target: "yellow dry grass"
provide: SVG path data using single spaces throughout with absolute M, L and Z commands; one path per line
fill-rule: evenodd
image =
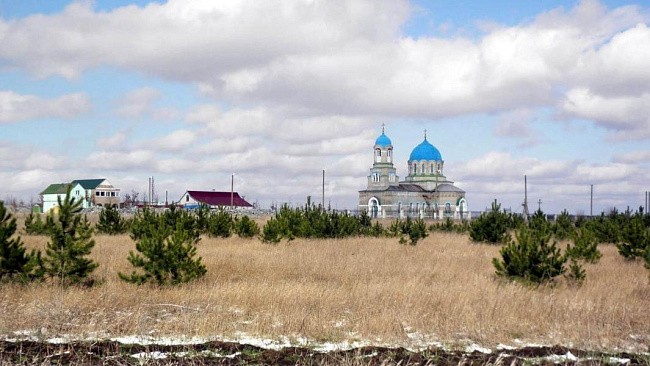
M 131 268 L 125 257 L 135 244 L 128 236 L 97 236 L 92 257 L 101 264 L 94 274 L 105 282 L 93 288 L 62 288 L 49 284 L 23 286 L 2 284 L 0 299 L 0 334 L 10 335 L 17 331 L 37 332 L 45 337 L 69 335 L 79 338 L 90 336 L 110 337 L 123 335 L 231 337 L 241 332 L 258 337 L 303 337 L 319 341 L 366 340 L 405 345 L 418 341 L 440 341 L 453 344 L 469 340 L 488 346 L 500 343 L 511 344 L 517 339 L 529 343 L 567 345 L 592 349 L 626 349 L 647 352 L 650 341 L 650 286 L 648 272 L 640 262 L 624 262 L 613 246 L 601 245 L 603 257 L 598 264 L 586 266 L 588 278 L 582 287 L 572 287 L 561 281 L 555 286 L 532 288 L 499 280 L 495 277 L 491 259 L 498 255 L 498 247 L 472 244 L 464 235 L 433 233 L 415 247 L 399 245 L 396 239 L 357 238 L 340 240 L 297 240 L 274 245 L 263 244 L 259 240 L 202 238 L 198 250 L 209 272 L 200 281 L 173 288 L 131 285 L 118 280 L 117 271 L 130 272 Z M 22 236 L 29 248 L 44 248 L 47 238 Z

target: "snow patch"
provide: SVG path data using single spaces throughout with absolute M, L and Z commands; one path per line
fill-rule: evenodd
M 472 353 L 475 351 L 477 351 L 484 354 L 491 354 L 492 352 L 492 350 L 488 348 L 486 348 L 474 343 L 471 344 L 465 347 L 465 352 L 468 353 Z
M 564 355 L 553 355 L 545 357 L 542 359 L 548 360 L 555 363 L 558 363 L 570 361 L 578 361 L 578 358 L 569 351 Z
M 133 354 L 130 356 L 137 359 L 165 359 L 168 357 L 166 352 L 152 351 L 154 352 L 144 352 Z
M 631 360 L 627 358 L 610 357 L 607 359 L 607 363 L 615 364 L 619 364 L 623 365 L 628 364 L 632 361 Z
M 208 342 L 209 340 L 205 338 L 197 337 L 189 337 L 191 338 L 183 337 L 179 338 L 161 337 L 128 336 L 120 337 L 110 338 L 111 341 L 117 342 L 123 344 L 153 345 L 164 345 L 168 346 L 179 345 L 189 345 L 202 344 Z

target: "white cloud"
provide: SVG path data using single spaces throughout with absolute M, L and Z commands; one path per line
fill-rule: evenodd
M 613 159 L 614 162 L 623 163 L 635 164 L 644 163 L 650 163 L 650 150 L 645 150 L 643 151 L 637 151 L 615 155 Z
M 176 130 L 167 135 L 160 138 L 154 139 L 146 142 L 144 145 L 158 151 L 175 152 L 181 151 L 192 145 L 197 138 L 197 136 L 195 132 L 188 130 Z
M 119 104 L 116 110 L 116 114 L 121 117 L 130 118 L 138 118 L 143 116 L 152 112 L 152 104 L 162 96 L 161 92 L 154 88 L 148 87 L 144 87 L 130 92 L 120 99 Z
M 636 96 L 628 96 L 608 97 L 596 94 L 585 88 L 569 90 L 561 106 L 563 111 L 568 115 L 591 120 L 611 131 L 613 136 L 624 139 L 645 139 L 650 138 L 650 91 Z
M 145 7 L 122 7 L 109 12 L 95 12 L 89 2 L 72 3 L 62 13 L 46 16 L 34 16 L 10 22 L 0 20 L 0 59 L 41 76 L 56 74 L 73 78 L 88 69 L 106 64 L 168 79 L 194 83 L 217 98 L 237 102 L 284 106 L 292 110 L 349 115 L 377 114 L 403 116 L 438 117 L 554 104 L 560 90 L 587 87 L 600 94 L 603 84 L 636 93 L 647 91 L 650 74 L 650 48 L 646 15 L 633 6 L 609 10 L 596 1 L 585 0 L 569 11 L 556 9 L 518 26 L 490 28 L 484 36 L 473 39 L 465 37 L 447 38 L 424 36 L 414 39 L 400 34 L 400 29 L 414 10 L 406 1 L 282 1 L 273 3 L 238 1 L 226 2 L 191 2 L 175 0 L 162 4 L 152 3 Z M 151 98 L 123 106 L 120 114 L 138 116 Z
M 126 171 L 136 169 L 146 170 L 151 167 L 155 160 L 155 152 L 148 150 L 134 150 L 125 152 L 119 151 L 99 151 L 91 153 L 85 160 L 86 166 L 91 166 L 95 169 L 111 170 L 116 171 Z
M 541 131 L 530 113 L 545 108 L 564 118 L 584 118 L 608 130 L 617 140 L 650 138 L 650 35 L 647 13 L 635 6 L 608 9 L 596 1 L 584 0 L 570 10 L 555 9 L 515 26 L 492 25 L 481 35 L 469 37 L 461 34 L 448 38 L 424 35 L 414 38 L 401 32 L 412 11 L 408 1 L 376 0 L 343 1 L 281 0 L 277 2 L 172 0 L 140 7 L 128 6 L 105 12 L 95 11 L 92 2 L 74 2 L 61 13 L 0 21 L 0 63 L 12 69 L 24 70 L 42 78 L 57 75 L 72 79 L 100 66 L 196 86 L 202 105 L 189 106 L 182 126 L 155 140 L 133 141 L 139 134 L 124 130 L 109 136 L 97 136 L 97 146 L 81 163 L 86 171 L 106 173 L 131 186 L 146 175 L 161 175 L 160 182 L 175 190 L 206 187 L 221 188 L 231 172 L 237 172 L 238 185 L 264 200 L 303 200 L 306 195 L 318 196 L 321 169 L 327 169 L 327 194 L 354 206 L 357 189 L 363 189 L 371 162 L 370 147 L 376 135 L 376 120 L 434 120 L 441 117 L 475 114 L 497 115 L 498 124 L 491 128 L 496 136 L 533 140 L 534 131 Z M 499 193 L 515 207 L 520 203 L 523 174 L 530 178 L 531 192 L 545 198 L 553 193 L 568 201 L 594 182 L 621 195 L 638 190 L 649 177 L 638 161 L 649 161 L 645 152 L 620 154 L 613 161 L 591 164 L 575 160 L 546 160 L 518 154 L 492 151 L 445 168 L 446 173 L 467 191 L 471 200 L 488 200 Z M 53 99 L 0 91 L 0 124 L 48 117 L 70 118 L 90 110 L 90 101 L 84 94 L 70 94 Z M 26 158 L 7 153 L 1 147 L 0 180 L 4 187 L 11 178 L 5 171 L 22 172 L 25 181 L 73 177 L 80 171 L 62 157 L 44 151 L 30 151 Z M 144 119 L 182 119 L 180 111 L 160 104 L 165 96 L 155 88 L 145 87 L 129 92 L 114 105 L 117 117 Z
M 0 92 L 0 123 L 11 123 L 46 118 L 72 118 L 87 112 L 91 109 L 91 104 L 89 99 L 84 93 L 67 94 L 54 99 L 45 99 L 32 95 L 24 95 L 5 90 Z
M 125 143 L 127 138 L 125 131 L 120 131 L 111 136 L 104 137 L 97 139 L 97 146 L 103 149 L 116 148 L 122 147 Z

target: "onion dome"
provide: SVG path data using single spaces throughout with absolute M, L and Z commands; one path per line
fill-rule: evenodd
M 409 161 L 423 161 L 421 160 L 430 161 L 442 161 L 441 155 L 438 149 L 430 143 L 428 141 L 425 136 L 425 140 L 413 149 L 410 155 Z
M 392 146 L 392 143 L 390 139 L 386 136 L 384 132 L 382 132 L 382 133 L 376 140 L 375 145 L 384 147 L 388 146 Z

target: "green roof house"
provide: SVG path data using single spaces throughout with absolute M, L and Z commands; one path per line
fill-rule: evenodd
M 58 206 L 58 199 L 63 200 L 66 195 L 68 187 L 71 187 L 71 193 L 73 198 L 84 201 L 84 206 L 86 205 L 85 198 L 85 190 L 79 183 L 56 183 L 55 184 L 51 184 L 44 190 L 40 193 L 43 205 L 43 212 L 47 212 Z
M 98 179 L 89 179 L 75 180 L 70 183 L 64 183 L 52 184 L 45 189 L 41 194 L 43 205 L 43 212 L 47 212 L 58 205 L 57 197 L 64 198 L 68 186 L 72 186 L 72 196 L 83 201 L 82 208 L 88 208 L 98 206 L 104 207 L 111 206 L 119 206 L 120 198 L 120 189 L 114 187 L 107 179 L 102 178 Z

